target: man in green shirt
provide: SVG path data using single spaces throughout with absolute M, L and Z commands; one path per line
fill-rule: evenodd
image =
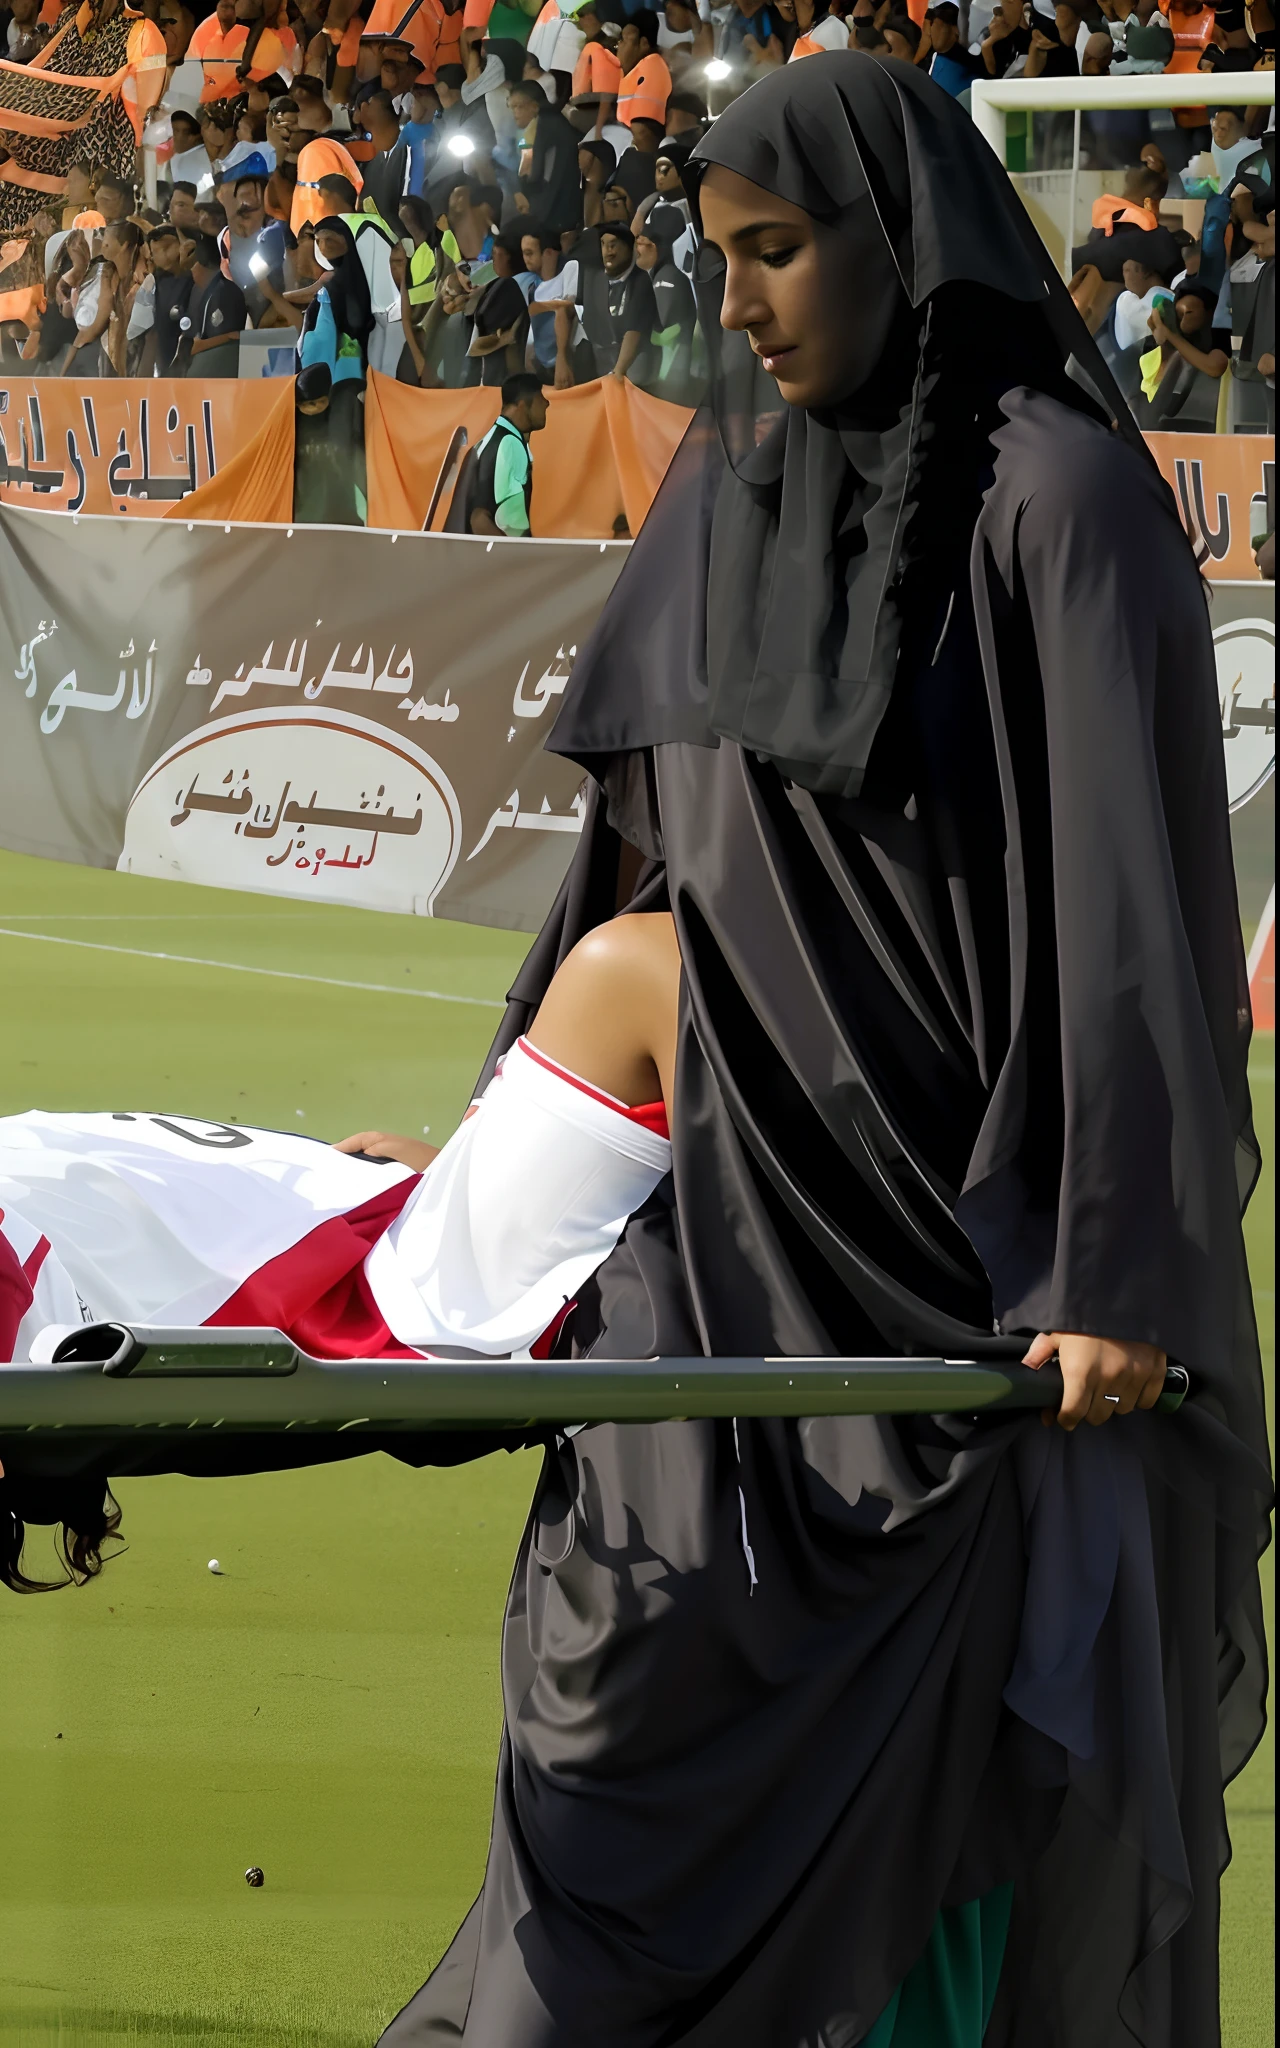
M 544 428 L 549 404 L 539 377 L 523 371 L 506 378 L 501 388 L 501 411 L 497 421 L 476 447 L 474 462 L 458 486 L 464 495 L 464 518 L 457 523 L 462 531 L 485 536 L 529 537 L 531 531 L 529 515 L 533 469 L 529 435 Z

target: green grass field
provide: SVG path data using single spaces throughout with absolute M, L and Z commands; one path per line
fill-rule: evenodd
M 418 1475 L 381 1456 L 325 1470 L 233 1480 L 140 1479 L 121 1485 L 129 1547 L 92 1587 L 37 1599 L 0 1601 L 0 2047 L 353 2048 L 368 2042 L 440 1955 L 483 1875 L 499 1723 L 498 1630 L 510 1569 L 538 1462 L 526 1455 Z M 1 1110 L 125 1107 L 200 1113 L 335 1137 L 364 1126 L 446 1135 L 462 1110 L 526 940 L 509 934 L 190 889 L 0 854 Z M 1236 1856 L 1224 1894 L 1224 2011 L 1229 2048 L 1271 2043 L 1272 1767 L 1269 1741 L 1230 1795 Z M 1250 1249 L 1269 1360 L 1274 1318 L 1271 1170 L 1250 1215 Z M 1274 1100 L 1274 1043 L 1266 1038 L 1254 1057 L 1259 1124 L 1269 1152 Z M 250 1891 L 242 1873 L 262 1865 L 266 1887 Z M 423 990 L 470 998 L 468 1003 L 426 1000 Z

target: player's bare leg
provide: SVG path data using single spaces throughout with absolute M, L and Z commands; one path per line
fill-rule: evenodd
M 632 1107 L 661 1097 L 670 1112 L 673 1092 L 680 962 L 673 918 L 666 912 L 627 915 L 613 920 L 582 939 L 559 967 L 527 1036 L 530 1044 L 583 1080 Z M 340 1142 L 338 1150 L 392 1158 L 421 1171 L 439 1150 L 421 1141 L 376 1131 L 361 1131 Z

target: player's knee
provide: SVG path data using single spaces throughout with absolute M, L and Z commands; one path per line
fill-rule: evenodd
M 560 971 L 570 970 L 580 993 L 605 1004 L 612 1001 L 661 1000 L 669 984 L 673 991 L 679 968 L 673 921 L 669 913 L 643 913 L 616 917 L 588 934 L 575 948 Z
M 580 1076 L 626 1101 L 651 1100 L 655 1065 L 661 1072 L 660 1051 L 668 1045 L 673 1030 L 679 983 L 679 958 L 671 917 L 655 914 L 635 914 L 614 919 L 581 940 L 557 971 L 530 1029 L 531 1042 Z

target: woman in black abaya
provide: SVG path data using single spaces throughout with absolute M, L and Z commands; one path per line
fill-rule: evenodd
M 1239 1216 L 1256 1167 L 1244 1073 L 1249 1027 L 1205 595 L 1170 499 L 994 158 L 955 104 L 904 65 L 827 54 L 753 86 L 700 143 L 687 176 L 703 233 L 703 320 L 724 319 L 712 419 L 696 418 L 568 691 L 551 744 L 586 767 L 595 790 L 579 855 L 517 985 L 494 1058 L 524 1029 L 573 943 L 621 909 L 671 912 L 681 956 L 672 1174 L 579 1299 L 564 1341 L 601 1357 L 667 1352 L 1063 1356 L 1063 1428 L 955 1418 L 593 1427 L 552 1448 L 509 1594 L 503 1653 L 506 1720 L 486 1886 L 441 1966 L 383 2036 L 388 2048 L 455 2039 L 477 2048 L 946 2048 L 1207 2047 L 1217 2040 L 1217 1881 L 1228 1850 L 1221 1791 L 1258 1739 L 1265 1685 L 1256 1569 L 1268 1494 L 1261 1384 Z M 1177 1418 L 1146 1414 L 1168 1354 L 1191 1368 L 1195 1393 Z M 1118 535 L 1141 537 L 1143 576 L 1127 574 Z M 1065 372 L 1074 351 L 1103 403 Z
M 569 687 L 551 742 L 592 778 L 581 849 L 515 989 L 490 1065 L 530 1026 L 535 1051 L 640 1117 L 661 1078 L 673 1165 L 578 1293 L 557 1341 L 581 1354 L 1062 1356 L 1060 1428 L 1000 1417 L 679 1422 L 554 1435 L 511 1585 L 502 1645 L 506 1724 L 485 1888 L 436 1973 L 385 2032 L 386 2048 L 980 2048 L 1212 2048 L 1217 2039 L 1217 1885 L 1228 1849 L 1222 1792 L 1259 1737 L 1266 1680 L 1256 1570 L 1269 1494 L 1260 1374 L 1239 1217 L 1256 1168 L 1244 1074 L 1250 1018 L 1229 847 L 1218 705 L 1204 591 L 1170 499 L 997 162 L 953 101 L 908 66 L 844 52 L 812 58 L 752 87 L 700 145 L 685 177 L 699 228 L 714 410 L 696 417 Z M 20 1585 L 21 1520 L 60 1496 L 78 1570 L 93 1569 L 104 1481 L 63 1433 L 33 1453 L 63 1474 L 51 1493 L 21 1440 L 0 1498 L 0 1578 Z M 111 1469 L 216 1469 L 342 1453 L 300 1438 L 123 1445 Z M 1194 1393 L 1176 1417 L 1151 1413 L 1168 1355 L 1190 1368 Z M 367 1238 L 352 1234 L 341 1279 L 360 1309 Z M 344 1146 L 425 1165 L 408 1143 L 364 1133 Z M 452 1461 L 498 1440 L 442 1438 L 410 1455 Z M 540 1255 L 539 1218 L 516 1202 L 511 1245 Z M 598 972 L 631 961 L 602 1001 Z

